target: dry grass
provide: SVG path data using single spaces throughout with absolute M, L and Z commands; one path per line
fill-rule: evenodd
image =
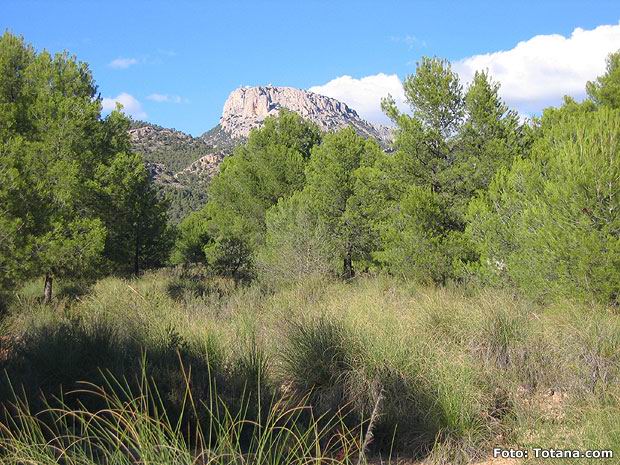
M 52 391 L 53 382 L 73 383 L 93 374 L 81 365 L 94 359 L 121 377 L 137 367 L 127 361 L 144 350 L 153 368 L 151 376 L 163 385 L 164 397 L 177 406 L 182 386 L 170 366 L 179 351 L 195 373 L 208 366 L 221 385 L 228 407 L 234 411 L 237 396 L 260 385 L 263 393 L 254 400 L 277 397 L 306 401 L 316 414 L 345 413 L 344 425 L 353 429 L 368 420 L 380 392 L 384 396 L 370 449 L 373 454 L 416 457 L 435 464 L 471 463 L 487 458 L 492 446 L 555 446 L 620 448 L 620 426 L 615 413 L 620 406 L 617 386 L 620 375 L 620 318 L 614 309 L 565 303 L 544 308 L 501 291 L 419 287 L 384 277 L 367 277 L 348 283 L 317 278 L 271 293 L 257 287 L 236 287 L 233 283 L 198 274 L 164 271 L 133 280 L 105 279 L 76 300 L 59 300 L 55 308 L 46 308 L 24 295 L 5 323 L 5 336 L 13 340 L 11 357 L 1 362 L 15 384 L 22 382 Z M 80 357 L 63 361 L 67 351 L 76 349 L 91 353 L 89 358 Z M 48 364 L 45 379 L 33 367 L 32 362 Z M 55 345 L 41 341 L 56 333 Z M 209 384 L 208 376 L 196 384 Z

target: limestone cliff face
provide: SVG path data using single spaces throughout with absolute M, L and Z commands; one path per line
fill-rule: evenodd
M 231 139 L 242 139 L 247 137 L 251 129 L 259 127 L 267 116 L 276 115 L 283 108 L 290 110 L 315 123 L 324 131 L 333 131 L 350 125 L 362 136 L 375 138 L 383 145 L 389 143 L 391 136 L 389 128 L 375 126 L 361 119 L 355 110 L 349 108 L 346 104 L 335 99 L 300 89 L 288 87 L 258 86 L 260 87 L 241 87 L 232 92 L 225 103 L 220 123 L 221 128 Z

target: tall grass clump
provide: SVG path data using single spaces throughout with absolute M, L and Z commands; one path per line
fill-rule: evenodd
M 341 322 L 319 317 L 319 318 L 290 323 L 288 330 L 288 344 L 282 355 L 284 372 L 290 388 L 304 396 L 308 396 L 311 403 L 322 413 L 341 408 L 346 404 L 356 404 L 363 403 L 367 395 L 369 386 L 359 384 L 359 377 L 363 373 L 364 349 L 363 342 L 352 334 L 348 328 Z
M 403 452 L 418 457 L 426 456 L 437 442 L 448 440 L 473 450 L 485 437 L 485 425 L 479 414 L 484 408 L 484 397 L 476 387 L 476 375 L 474 367 L 460 362 L 448 362 L 439 356 L 428 343 L 418 341 L 408 346 L 394 348 L 377 347 L 387 341 L 372 339 L 372 335 L 353 330 L 348 322 L 324 316 L 289 325 L 288 342 L 283 357 L 284 380 L 293 391 L 308 398 L 309 402 L 318 412 L 337 411 L 346 412 L 351 422 L 363 424 L 369 420 L 378 404 L 378 415 L 374 423 L 372 448 L 376 453 Z
M 107 374 L 103 386 L 83 382 L 77 392 L 81 398 L 95 397 L 102 408 L 95 411 L 68 405 L 61 398 L 50 401 L 43 410 L 33 414 L 25 400 L 18 400 L 10 405 L 11 414 L 8 421 L 0 424 L 0 458 L 3 464 L 12 465 L 34 463 L 41 465 L 62 463 L 67 465 L 134 464 L 138 463 L 187 465 L 248 463 L 262 465 L 339 463 L 348 464 L 360 458 L 360 442 L 353 432 L 346 429 L 339 417 L 317 419 L 304 405 L 292 405 L 284 401 L 275 401 L 269 405 L 267 411 L 256 419 L 248 419 L 242 410 L 235 413 L 228 408 L 226 401 L 218 396 L 216 387 L 212 386 L 214 395 L 209 403 L 193 398 L 188 377 L 185 391 L 183 416 L 196 417 L 191 412 L 202 402 L 209 413 L 209 428 L 206 432 L 199 423 L 187 425 L 169 418 L 165 401 L 156 387 L 143 372 L 137 389 Z M 331 434 L 336 428 L 339 432 L 338 437 Z M 298 421 L 305 413 L 306 421 Z
M 219 387 L 219 397 L 226 400 L 228 408 L 234 413 L 244 408 L 248 418 L 257 417 L 257 404 L 272 396 L 272 387 L 267 380 L 266 370 L 267 360 L 261 346 L 237 344 L 206 318 L 189 314 L 166 293 L 165 284 L 156 280 L 130 280 L 108 279 L 97 283 L 92 294 L 68 306 L 61 300 L 55 308 L 27 301 L 4 322 L 10 346 L 6 357 L 0 357 L 0 368 L 3 381 L 0 385 L 0 401 L 7 401 L 13 397 L 13 387 L 28 400 L 30 408 L 35 412 L 44 408 L 46 398 L 63 396 L 66 392 L 75 390 L 78 383 L 86 381 L 100 386 L 103 381 L 103 372 L 124 380 L 135 388 L 138 384 L 141 360 L 146 359 L 145 371 L 158 387 L 169 418 L 208 423 L 209 413 L 200 407 L 191 412 L 198 418 L 186 418 L 182 416 L 185 386 L 185 377 L 179 366 L 186 366 L 192 375 L 191 390 L 194 397 L 207 401 L 211 397 L 210 387 L 213 382 Z M 67 399 L 67 407 L 98 409 L 97 398 L 92 396 L 83 399 L 77 394 Z M 239 404 L 242 397 L 249 399 L 246 406 Z M 237 351 L 228 350 L 229 346 L 239 346 Z

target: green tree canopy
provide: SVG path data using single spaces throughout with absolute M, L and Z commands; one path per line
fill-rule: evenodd
M 383 100 L 382 106 L 387 115 L 397 124 L 395 146 L 400 155 L 396 157 L 399 163 L 395 170 L 410 174 L 412 179 L 406 180 L 405 184 L 430 185 L 437 193 L 443 189 L 441 174 L 449 165 L 453 158 L 452 154 L 455 146 L 453 137 L 460 126 L 464 113 L 464 101 L 462 87 L 457 74 L 453 72 L 448 61 L 435 58 L 424 57 L 417 65 L 416 73 L 407 77 L 403 84 L 406 100 L 410 107 L 412 115 L 399 112 L 392 97 Z
M 343 264 L 343 276 L 348 277 L 353 276 L 353 260 L 368 260 L 370 256 L 369 240 L 367 235 L 369 223 L 364 217 L 356 197 L 357 169 L 365 167 L 372 167 L 382 157 L 383 153 L 375 141 L 362 138 L 350 127 L 334 133 L 327 134 L 324 138 L 323 143 L 314 149 L 306 171 L 307 182 L 303 193 L 319 222 L 325 226 L 328 235 Z
M 605 105 L 616 109 L 620 108 L 620 50 L 609 55 L 607 59 L 606 72 L 595 80 L 587 83 L 586 88 L 587 93 L 591 100 L 598 105 Z
M 219 174 L 213 179 L 209 189 L 209 199 L 203 215 L 207 218 L 207 231 L 210 242 L 204 246 L 208 262 L 225 273 L 238 275 L 240 270 L 251 270 L 252 253 L 264 242 L 266 211 L 280 200 L 303 188 L 305 180 L 304 169 L 312 147 L 321 142 L 321 133 L 317 126 L 294 113 L 284 110 L 277 116 L 265 119 L 264 126 L 251 132 L 247 143 L 237 148 L 234 154 L 223 161 Z M 232 257 L 232 253 L 244 255 Z
M 565 113 L 561 119 L 554 114 L 549 122 L 543 117 L 542 125 L 543 137 L 535 144 L 531 159 L 518 161 L 510 170 L 502 170 L 491 185 L 489 191 L 471 204 L 469 232 L 480 248 L 482 273 L 491 281 L 513 283 L 532 296 L 540 298 L 563 296 L 584 299 L 594 298 L 606 302 L 617 302 L 620 291 L 620 225 L 619 206 L 620 167 L 618 161 L 620 154 L 620 111 L 604 108 L 595 112 Z
M 178 227 L 177 235 L 171 257 L 171 262 L 176 265 L 185 264 L 197 264 L 199 263 L 206 264 L 206 258 L 204 248 L 209 241 L 208 227 L 206 213 L 204 209 L 191 213 L 182 220 Z
M 101 215 L 105 222 L 108 231 L 104 256 L 112 263 L 114 271 L 139 273 L 142 269 L 162 266 L 167 261 L 172 243 L 172 233 L 167 221 L 167 203 L 158 199 L 157 194 L 141 156 L 133 153 L 119 152 L 109 165 L 102 165 L 97 177 L 103 207 Z
M 21 39 L 7 32 L 0 37 L 0 167 L 0 197 L 3 201 L 0 211 L 0 235 L 8 238 L 0 265 L 8 270 L 5 287 L 11 287 L 17 279 L 29 276 L 46 275 L 46 299 L 51 298 L 51 277 L 76 275 L 82 277 L 99 272 L 104 261 L 104 253 L 109 232 L 119 228 L 119 223 L 112 220 L 118 206 L 102 195 L 100 174 L 115 167 L 119 170 L 129 148 L 126 118 L 114 111 L 107 119 L 101 119 L 101 104 L 92 75 L 87 65 L 66 53 L 51 55 L 45 51 L 37 53 Z M 144 170 L 144 165 L 133 160 L 134 171 Z M 126 183 L 121 189 L 136 189 Z M 112 252 L 108 245 L 106 256 Z M 157 204 L 154 198 L 149 206 Z
M 459 128 L 453 160 L 440 176 L 443 191 L 447 194 L 449 206 L 458 222 L 463 225 L 467 205 L 477 191 L 486 189 L 499 169 L 510 166 L 515 157 L 525 155 L 532 140 L 529 127 L 520 125 L 517 112 L 509 109 L 499 96 L 499 83 L 493 82 L 485 72 L 476 72 L 465 94 L 465 110 L 466 118 Z
M 418 65 L 415 74 L 406 78 L 404 87 L 411 114 L 400 113 L 391 99 L 383 101 L 384 110 L 397 124 L 395 145 L 396 153 L 384 166 L 388 183 L 382 183 L 386 202 L 379 221 L 383 247 L 374 254 L 384 266 L 398 274 L 425 280 L 432 279 L 440 282 L 459 277 L 463 262 L 468 262 L 476 258 L 466 238 L 462 236 L 466 223 L 465 214 L 468 204 L 478 191 L 486 189 L 498 170 L 511 165 L 514 158 L 526 154 L 532 139 L 532 131 L 520 124 L 516 112 L 510 110 L 499 96 L 499 85 L 491 81 L 485 72 L 477 72 L 464 94 L 457 74 L 451 70 L 449 62 L 435 58 L 424 58 Z

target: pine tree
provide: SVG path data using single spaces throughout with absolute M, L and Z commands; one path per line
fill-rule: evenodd
M 206 258 L 204 248 L 209 241 L 209 236 L 207 228 L 208 217 L 206 219 L 204 210 L 199 210 L 191 213 L 182 220 L 178 227 L 177 235 L 171 257 L 172 264 L 194 264 L 199 263 L 206 264 Z
M 607 59 L 606 72 L 595 80 L 587 83 L 586 90 L 589 97 L 596 105 L 604 105 L 616 109 L 620 109 L 620 49 L 618 51 L 609 55 Z
M 375 140 L 366 140 L 355 133 L 353 129 L 347 128 L 325 136 L 322 144 L 314 149 L 306 172 L 307 182 L 303 192 L 319 223 L 325 225 L 328 236 L 343 263 L 342 274 L 346 279 L 354 276 L 354 260 L 368 260 L 371 252 L 368 247 L 367 236 L 364 232 L 368 224 L 364 219 L 356 198 L 356 173 L 359 168 L 373 166 L 383 154 Z
M 87 66 L 64 53 L 52 57 L 47 51 L 37 54 L 19 38 L 6 33 L 0 39 L 0 73 L 1 151 L 3 169 L 10 180 L 0 187 L 6 200 L 2 210 L 4 234 L 12 236 L 9 261 L 20 260 L 16 279 L 32 274 L 45 274 L 44 296 L 47 302 L 51 297 L 53 277 L 86 274 L 93 270 L 100 257 L 105 236 L 105 229 L 89 207 L 89 180 L 93 178 L 98 159 L 92 156 L 97 143 L 89 135 L 97 132 L 100 104 L 96 97 L 96 89 Z
M 415 74 L 406 79 L 404 85 L 406 98 L 411 108 L 411 115 L 399 113 L 392 99 L 383 101 L 384 110 L 397 123 L 396 152 L 384 168 L 391 185 L 384 185 L 384 197 L 387 201 L 385 212 L 379 220 L 383 246 L 374 254 L 383 265 L 394 273 L 423 280 L 434 280 L 442 283 L 461 276 L 463 264 L 476 259 L 475 252 L 464 235 L 466 207 L 478 191 L 486 189 L 498 170 L 511 164 L 515 156 L 523 156 L 527 151 L 530 138 L 529 131 L 519 123 L 517 114 L 509 109 L 499 97 L 499 85 L 490 81 L 486 73 L 477 72 L 464 95 L 458 76 L 447 61 L 434 58 L 423 58 L 417 67 Z
M 317 126 L 294 113 L 284 110 L 276 117 L 270 117 L 266 119 L 262 128 L 254 130 L 250 133 L 247 143 L 237 148 L 233 155 L 225 159 L 221 166 L 219 174 L 213 179 L 208 191 L 209 200 L 204 210 L 204 216 L 207 220 L 207 235 L 210 241 L 204 247 L 208 263 L 216 268 L 218 272 L 231 275 L 237 278 L 250 276 L 252 268 L 252 255 L 264 241 L 266 211 L 280 200 L 303 188 L 305 180 L 304 170 L 312 148 L 321 141 L 321 133 Z
M 481 252 L 481 274 L 487 281 L 516 284 L 523 292 L 537 298 L 571 297 L 617 303 L 620 290 L 620 168 L 617 162 L 620 152 L 620 112 L 605 107 L 595 112 L 566 112 L 561 117 L 553 111 L 549 120 L 543 115 L 542 126 L 543 136 L 535 143 L 531 159 L 516 161 L 510 170 L 501 170 L 491 185 L 488 192 L 471 204 L 469 231 Z
M 477 72 L 465 95 L 465 103 L 466 119 L 459 129 L 453 161 L 441 176 L 441 184 L 448 196 L 448 202 L 457 221 L 462 225 L 467 205 L 477 192 L 486 189 L 499 169 L 510 166 L 516 156 L 525 156 L 529 147 L 527 127 L 520 125 L 517 112 L 509 109 L 499 96 L 499 83 L 493 82 L 485 72 Z
M 121 152 L 116 155 L 109 166 L 102 166 L 97 179 L 100 185 L 102 213 L 108 232 L 104 253 L 104 257 L 110 261 L 115 271 L 137 274 L 143 269 L 161 266 L 166 263 L 172 244 L 172 232 L 168 225 L 166 203 L 159 198 L 140 155 Z
M 53 277 L 87 277 L 99 274 L 106 269 L 106 259 L 118 259 L 117 251 L 123 250 L 123 240 L 128 238 L 134 250 L 133 265 L 161 263 L 165 253 L 153 245 L 163 233 L 165 221 L 163 208 L 155 198 L 142 159 L 129 153 L 128 120 L 116 111 L 105 119 L 101 119 L 101 102 L 97 94 L 97 89 L 88 66 L 66 53 L 51 55 L 45 51 L 37 53 L 20 38 L 6 32 L 0 39 L 0 168 L 0 235 L 4 240 L 1 247 L 0 265 L 6 272 L 2 285 L 5 293 L 20 280 L 32 276 L 45 276 L 44 301 L 51 300 Z M 133 218 L 132 227 L 121 230 L 127 216 Z M 131 231 L 136 231 L 138 240 L 132 240 Z

